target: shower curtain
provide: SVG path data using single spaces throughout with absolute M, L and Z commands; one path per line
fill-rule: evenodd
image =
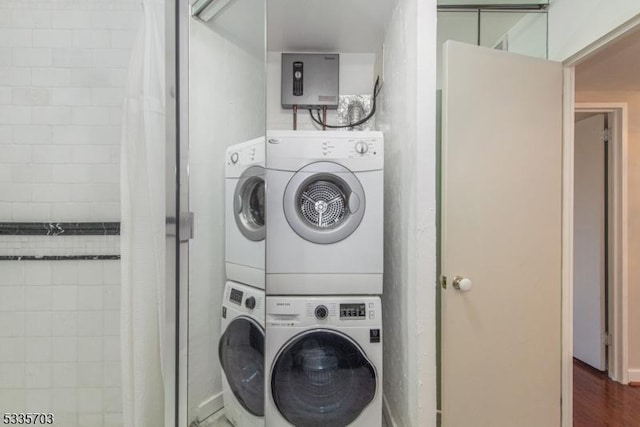
M 124 427 L 156 427 L 164 425 L 164 389 L 162 357 L 164 327 L 165 243 L 165 55 L 164 0 L 142 0 L 144 15 L 132 52 L 129 70 L 123 120 L 121 148 L 121 346 L 123 405 Z

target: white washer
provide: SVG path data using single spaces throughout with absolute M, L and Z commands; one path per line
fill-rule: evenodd
M 266 308 L 266 353 L 265 366 L 267 370 L 265 389 L 265 419 L 269 427 L 341 426 L 362 427 L 380 427 L 382 420 L 382 323 L 381 302 L 379 297 L 298 297 L 268 296 Z
M 223 396 L 226 417 L 233 425 L 241 427 L 264 427 L 264 360 L 265 340 L 264 321 L 265 295 L 263 290 L 228 281 L 225 288 L 222 310 L 221 336 L 218 348 L 219 357 L 222 368 Z
M 266 275 L 268 295 L 374 295 L 382 293 L 383 254 L 383 183 L 384 146 L 382 132 L 290 131 L 269 131 L 267 135 L 266 175 L 267 179 L 267 256 Z
M 265 267 L 265 185 L 264 177 L 265 138 L 261 137 L 247 142 L 231 146 L 227 149 L 225 170 L 226 174 L 225 232 L 225 249 L 226 273 L 227 279 L 236 281 L 264 289 L 265 285 L 264 273 Z

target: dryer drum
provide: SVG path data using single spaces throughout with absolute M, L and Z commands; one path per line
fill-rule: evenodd
M 310 182 L 302 191 L 299 199 L 301 215 L 313 226 L 321 229 L 337 225 L 344 219 L 347 214 L 347 197 L 338 184 L 324 179 L 320 179 L 315 181 Z
M 248 239 L 252 241 L 259 241 L 265 239 L 265 193 L 264 168 L 257 166 L 253 166 L 245 171 L 240 178 L 236 187 L 234 198 L 234 215 L 236 224 L 241 233 Z

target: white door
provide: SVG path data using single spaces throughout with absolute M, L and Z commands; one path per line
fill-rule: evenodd
M 605 334 L 605 179 L 605 147 L 602 136 L 605 125 L 605 114 L 597 115 L 575 122 L 574 215 L 574 307 L 573 316 L 574 322 L 573 341 L 574 357 L 602 371 L 606 370 L 606 348 L 603 338 Z
M 562 65 L 557 63 L 449 41 L 445 47 L 443 80 L 442 195 L 442 273 L 448 280 L 447 288 L 442 290 L 442 419 L 444 427 L 553 427 L 561 424 L 561 238 L 562 142 Z M 472 287 L 469 291 L 456 290 L 453 285 L 456 276 L 470 279 Z

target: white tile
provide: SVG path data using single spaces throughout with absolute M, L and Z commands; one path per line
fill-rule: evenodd
M 0 145 L 0 159 L 2 159 L 2 163 L 27 163 L 31 162 L 32 158 L 32 146 L 10 145 Z
M 140 16 L 129 11 L 92 11 L 91 21 L 94 26 L 99 28 L 116 29 L 132 29 L 137 28 L 140 23 Z
M 92 87 L 124 87 L 127 77 L 127 71 L 124 69 L 75 69 L 71 70 L 71 86 Z
M 108 48 L 110 45 L 110 35 L 108 30 L 94 29 L 90 30 L 73 30 L 73 47 L 80 48 Z
M 52 284 L 51 261 L 33 261 L 25 266 L 25 284 L 30 286 L 39 285 L 48 285 Z
M 25 412 L 30 412 L 47 413 L 53 411 L 52 402 L 53 393 L 51 389 L 27 389 L 25 392 Z
M 108 163 L 110 156 L 110 147 L 105 145 L 91 145 L 87 146 L 72 146 L 72 159 L 73 163 L 88 164 L 93 164 Z
M 72 203 L 68 202 L 63 204 L 57 203 L 52 206 L 52 218 L 58 221 L 84 221 L 91 220 L 92 205 L 89 203 Z M 69 189 L 68 184 L 65 188 Z
M 77 306 L 77 286 L 53 286 L 52 299 L 52 309 L 55 311 L 63 311 L 76 310 Z
M 20 311 L 24 310 L 25 306 L 25 295 L 24 288 L 20 286 L 0 286 L 0 311 Z
M 120 128 L 116 126 L 74 125 L 68 126 L 56 126 L 54 130 L 53 142 L 57 144 L 83 144 L 88 145 L 92 144 L 101 145 L 119 145 L 121 136 Z
M 77 335 L 77 312 L 73 311 L 66 311 L 64 312 L 56 312 L 52 313 L 52 336 L 57 337 L 73 337 Z
M 103 360 L 103 339 L 99 337 L 79 337 L 77 340 L 77 353 L 78 361 L 90 362 L 101 361 Z
M 103 262 L 99 260 L 89 260 L 78 264 L 78 268 L 79 276 L 81 284 L 86 285 L 99 285 L 103 284 L 104 270 L 103 271 L 104 266 Z
M 52 10 L 51 23 L 53 28 L 73 29 L 80 28 L 91 28 L 91 15 L 89 11 L 81 10 Z
M 123 415 L 120 413 L 107 413 L 104 417 L 105 427 L 122 427 L 124 426 L 123 419 Z
M 136 31 L 130 30 L 111 30 L 111 48 L 119 48 L 130 49 L 133 45 L 136 35 Z
M 38 146 L 33 146 L 32 157 L 32 163 L 57 164 L 67 164 L 71 162 L 71 146 L 59 145 L 42 145 Z
M 120 301 L 120 285 L 113 285 L 109 286 L 103 286 L 104 293 L 103 294 L 104 307 L 102 307 L 106 310 L 119 310 L 121 302 Z
M 91 201 L 114 202 L 119 202 L 120 198 L 120 188 L 118 183 L 113 183 L 109 184 L 78 184 L 74 185 L 73 192 L 71 195 L 72 201 Z
M 12 53 L 12 48 L 8 47 L 0 47 L 0 67 L 4 67 L 12 65 L 12 58 L 11 51 Z
M 101 203 L 96 202 L 91 204 L 92 213 L 91 217 L 96 220 L 111 221 L 119 221 L 121 211 L 119 202 Z
M 29 312 L 25 319 L 25 335 L 28 337 L 50 337 L 52 332 L 52 316 L 51 312 Z
M 101 362 L 79 362 L 76 367 L 77 377 L 77 387 L 103 387 L 103 380 L 104 364 Z
M 77 334 L 83 337 L 94 337 L 103 335 L 103 311 L 90 311 L 86 312 L 77 312 L 78 325 Z M 83 309 L 80 306 L 80 297 L 79 300 L 79 309 Z
M 31 124 L 48 125 L 66 125 L 71 123 L 71 108 L 59 106 L 38 106 L 34 107 L 31 107 Z
M 100 413 L 78 413 L 78 422 L 80 426 L 87 427 L 104 427 L 104 422 L 103 415 L 100 411 Z
M 25 362 L 48 362 L 52 361 L 52 339 L 48 337 L 31 337 L 26 340 L 25 347 Z
M 48 363 L 28 363 L 25 368 L 25 384 L 26 388 L 49 388 L 52 384 L 52 364 Z
M 0 285 L 20 285 L 24 283 L 24 269 L 25 261 L 5 261 L 0 264 Z
M 49 103 L 49 91 L 47 88 L 35 87 L 14 87 L 12 90 L 12 103 L 15 105 L 31 106 L 46 105 Z M 19 142 L 17 138 L 15 142 Z
M 53 382 L 53 387 L 77 387 L 77 363 L 54 363 L 53 366 L 52 378 Z
M 120 388 L 104 388 L 103 391 L 104 402 L 103 406 L 105 412 L 122 412 L 122 392 Z
M 90 171 L 90 175 L 89 182 L 99 184 L 107 183 L 111 184 L 120 182 L 120 165 L 114 164 L 97 164 L 91 166 Z
M 71 79 L 71 70 L 60 68 L 38 68 L 32 70 L 31 77 L 31 85 L 36 86 L 50 87 L 69 86 Z
M 106 125 L 110 124 L 109 115 L 110 109 L 106 107 L 100 107 L 93 106 L 89 107 L 76 107 L 72 108 L 72 116 L 71 123 L 74 125 Z M 89 103 L 88 98 L 86 103 Z
M 128 68 L 130 60 L 131 53 L 129 49 L 97 49 L 93 51 L 93 66 L 97 68 Z
M 53 128 L 50 126 L 14 126 L 13 131 L 13 137 L 16 144 L 44 144 L 51 143 L 53 139 Z M 39 88 L 30 88 L 35 91 Z M 43 89 L 44 91 L 48 93 L 48 89 Z
M 26 294 L 25 303 L 28 311 L 50 311 L 52 308 L 52 290 L 50 286 L 27 286 L 25 294 Z M 31 317 L 31 314 L 27 315 Z
M 20 68 L 14 67 L 0 67 L 0 82 L 2 82 L 2 86 L 15 86 L 26 87 L 30 85 L 31 81 L 31 70 L 27 69 Z
M 32 221 L 36 222 L 50 219 L 51 206 L 47 203 L 38 203 L 34 202 L 24 203 L 12 203 L 12 221 Z
M 73 409 L 69 409 L 65 411 L 61 411 L 54 406 L 55 420 L 56 425 L 67 427 L 83 427 L 78 424 L 78 418 L 75 406 Z M 59 402 L 62 397 L 58 397 L 54 396 L 52 399 L 54 403 L 52 404 L 60 404 Z M 73 403 L 75 405 L 78 403 Z
M 74 106 L 83 105 L 87 105 L 91 104 L 90 98 L 91 96 L 91 92 L 89 88 L 70 87 L 66 88 L 51 88 L 51 104 L 54 105 Z M 72 113 L 72 121 L 73 119 L 73 111 Z
M 20 312 L 0 312 L 0 337 L 23 337 L 25 334 L 25 314 Z
M 52 178 L 52 169 L 50 165 L 14 164 L 12 168 L 12 172 L 13 182 L 19 183 L 32 182 L 36 183 L 39 182 L 51 182 Z M 40 221 L 48 219 L 48 216 L 39 218 Z
M 27 124 L 31 123 L 32 117 L 32 112 L 31 107 L 24 106 L 4 105 L 0 105 L 0 123 L 14 125 L 18 125 Z M 2 77 L 1 72 L 0 74 L 0 80 Z
M 88 412 L 102 412 L 103 408 L 103 394 L 101 388 L 80 388 L 77 390 L 78 394 L 78 411 L 83 413 Z
M 23 388 L 25 385 L 25 365 L 20 363 L 0 363 L 0 388 Z
M 17 28 L 46 28 L 51 26 L 51 12 L 48 10 L 39 10 L 31 8 L 22 8 L 18 9 L 14 9 L 11 13 L 11 26 Z
M 78 263 L 81 261 L 59 261 L 52 264 L 52 277 L 54 285 L 74 285 L 78 284 Z M 55 177 L 55 171 L 54 174 Z
M 66 48 L 52 48 L 52 65 L 56 67 L 92 67 L 92 55 L 90 49 Z
M 124 102 L 125 93 L 123 88 L 91 88 L 91 103 L 95 105 L 110 106 L 117 106 L 122 107 Z
M 14 141 L 13 132 L 14 126 L 4 125 L 0 125 L 0 144 L 12 144 Z
M 0 46 L 7 47 L 30 47 L 32 44 L 33 38 L 31 29 L 20 29 L 0 28 Z
M 24 389 L 12 389 L 0 388 L 0 413 L 13 412 L 20 412 L 25 410 L 25 394 Z
M 105 361 L 119 361 L 121 356 L 120 351 L 120 336 L 111 336 L 109 337 L 104 337 L 103 339 L 104 353 L 103 357 Z
M 5 105 L 12 104 L 12 89 L 9 87 L 0 87 L 0 104 Z
M 67 420 L 64 420 L 60 413 L 69 412 L 77 412 L 77 390 L 74 388 L 63 388 L 57 389 L 57 388 L 53 390 L 53 395 L 52 399 L 53 409 L 56 413 L 56 424 L 66 427 L 71 424 Z
M 121 280 L 120 260 L 107 260 L 103 261 L 104 277 L 104 284 L 120 284 Z
M 67 30 L 60 30 L 45 29 L 41 30 L 33 30 L 33 45 L 37 47 L 64 48 L 71 47 L 71 31 Z
M 52 350 L 52 355 L 51 360 L 55 362 L 73 362 L 78 360 L 78 339 L 75 337 L 57 337 L 52 340 L 51 344 Z
M 24 362 L 25 358 L 25 338 L 21 337 L 15 337 L 11 338 L 5 337 L 0 337 L 0 363 L 11 362 Z
M 13 183 L 9 184 L 5 183 L 0 183 L 0 201 L 13 202 L 24 202 L 32 200 L 32 189 L 31 184 L 25 184 Z
M 104 311 L 103 336 L 120 336 L 120 311 Z
M 41 47 L 31 48 L 20 47 L 20 48 L 13 48 L 13 65 L 20 67 L 47 67 L 52 65 L 52 53 L 50 49 Z
M 104 364 L 104 383 L 103 383 L 105 387 L 120 387 L 121 383 L 121 377 L 122 373 L 120 361 L 105 361 Z

